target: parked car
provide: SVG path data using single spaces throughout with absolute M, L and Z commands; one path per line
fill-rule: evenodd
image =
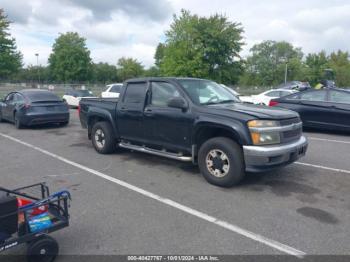
M 309 90 L 294 94 L 278 99 L 274 99 L 270 102 L 270 106 L 276 106 L 292 110 L 298 112 L 302 120 L 305 127 L 312 127 L 326 129 L 335 129 L 339 130 L 350 131 L 350 90 L 334 88 L 328 88 L 330 89 L 314 90 Z
M 201 172 L 206 180 L 214 185 L 228 187 L 239 183 L 245 176 L 245 172 L 257 172 L 288 165 L 301 157 L 306 153 L 308 142 L 302 134 L 302 124 L 297 113 L 288 110 L 257 106 L 240 103 L 234 95 L 222 86 L 209 80 L 186 78 L 143 78 L 128 80 L 123 86 L 119 99 L 81 99 L 79 113 L 82 127 L 87 129 L 87 133 L 96 151 L 102 154 L 110 153 L 119 147 L 188 162 L 198 163 Z
M 258 95 L 253 95 L 248 98 L 249 97 L 240 97 L 240 99 L 244 102 L 246 102 L 261 105 L 269 105 L 270 100 L 292 94 L 297 92 L 298 91 L 294 90 L 274 89 L 272 89 L 264 92 Z
M 69 122 L 69 109 L 66 103 L 61 100 L 57 95 L 47 90 L 42 90 L 28 89 L 23 91 L 9 93 L 1 103 L 0 101 L 0 122 L 5 120 L 8 121 L 13 122 L 18 129 L 24 126 L 30 126 L 39 124 L 56 123 L 63 125 L 67 125 Z
M 310 86 L 309 82 L 294 81 L 290 81 L 292 82 L 283 83 L 276 87 L 276 89 L 283 89 L 292 90 L 303 91 L 309 89 L 311 89 L 311 84 Z
M 77 108 L 79 105 L 79 101 L 83 98 L 90 97 L 94 97 L 92 93 L 90 91 L 86 90 L 77 90 L 71 89 L 73 90 L 68 90 L 63 97 L 63 99 L 69 106 L 73 108 Z
M 107 89 L 103 92 L 101 93 L 101 97 L 104 98 L 118 98 L 122 87 L 124 85 L 121 83 L 115 83 L 117 84 L 113 84 L 107 85 Z

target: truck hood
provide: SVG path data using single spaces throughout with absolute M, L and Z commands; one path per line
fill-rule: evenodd
M 272 107 L 257 105 L 241 103 L 232 103 L 228 104 L 223 104 L 213 105 L 207 106 L 218 111 L 216 113 L 223 114 L 232 112 L 237 112 L 261 119 L 274 119 L 278 120 L 281 119 L 285 119 L 299 117 L 298 113 L 294 112 L 290 110 L 280 108 Z

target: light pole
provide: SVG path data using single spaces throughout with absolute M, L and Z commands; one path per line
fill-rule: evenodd
M 40 76 L 39 61 L 39 53 L 35 53 L 35 55 L 37 59 L 37 66 L 38 80 L 38 85 L 39 87 L 40 80 Z
M 288 62 L 286 59 L 285 70 L 285 85 L 287 83 L 288 71 Z
M 288 58 L 286 57 L 281 57 L 281 60 L 279 60 L 283 63 L 284 61 L 285 65 L 284 80 L 285 84 L 287 83 L 288 73 Z

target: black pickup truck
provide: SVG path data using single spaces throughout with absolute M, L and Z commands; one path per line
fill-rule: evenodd
M 302 124 L 297 113 L 287 110 L 251 105 L 242 103 L 226 88 L 214 82 L 208 80 L 188 78 L 144 78 L 125 81 L 119 99 L 86 98 L 81 100 L 79 108 L 80 119 L 82 126 L 88 130 L 88 136 L 97 152 L 104 154 L 110 153 L 119 147 L 184 161 L 191 161 L 199 166 L 201 172 L 208 182 L 218 186 L 229 187 L 235 185 L 243 179 L 246 172 L 259 172 L 287 165 L 297 160 L 306 153 L 308 142 L 302 134 Z

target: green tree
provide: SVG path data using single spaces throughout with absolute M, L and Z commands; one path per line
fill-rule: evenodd
M 144 71 L 144 76 L 149 77 L 159 77 L 160 75 L 160 71 L 158 67 L 154 66 L 153 66 L 149 68 Z
M 97 63 L 99 64 L 94 64 L 92 65 L 93 77 L 93 81 L 103 83 L 114 82 L 118 81 L 117 74 L 117 70 L 116 66 L 108 64 L 109 63 Z
M 300 48 L 296 48 L 287 42 L 266 41 L 255 45 L 250 49 L 252 55 L 247 58 L 245 69 L 245 77 L 243 78 L 247 85 L 258 85 L 271 86 L 279 84 L 284 81 L 286 64 L 288 64 L 288 80 L 293 80 L 298 79 L 303 76 L 302 63 L 303 54 Z
M 117 70 L 118 78 L 122 81 L 124 81 L 131 78 L 143 76 L 144 72 L 144 68 L 142 64 L 135 59 L 122 57 L 118 61 L 117 66 Z
M 208 78 L 220 82 L 230 84 L 236 83 L 241 72 L 241 65 L 239 53 L 243 46 L 242 37 L 243 30 L 240 23 L 230 22 L 227 17 L 218 14 L 208 17 L 200 17 L 196 15 L 192 15 L 189 11 L 182 10 L 180 16 L 174 16 L 174 20 L 166 34 L 166 43 L 158 46 L 155 57 L 156 63 L 160 68 L 161 74 L 168 76 L 182 76 Z
M 349 54 L 348 52 L 344 52 L 339 50 L 338 52 L 333 52 L 329 57 L 329 66 L 334 72 L 335 73 L 336 85 L 340 87 L 350 87 L 350 67 Z
M 9 32 L 9 28 L 10 22 L 2 9 L 0 9 L 0 79 L 7 79 L 19 71 L 22 66 L 22 57 L 21 52 L 17 51 L 16 42 L 14 38 L 12 38 Z
M 56 39 L 53 46 L 53 50 L 49 58 L 49 64 L 52 76 L 55 80 L 67 82 L 70 81 L 88 81 L 91 77 L 91 63 L 90 52 L 86 46 L 86 42 L 85 38 L 79 36 L 79 34 L 74 32 L 67 32 L 69 33 L 62 34 Z
M 50 77 L 50 72 L 48 67 L 42 66 L 37 66 L 29 65 L 28 67 L 24 68 L 21 69 L 15 77 L 15 80 L 19 81 L 30 82 L 38 82 L 39 79 L 39 77 L 41 82 L 48 82 L 51 80 Z
M 304 77 L 306 81 L 310 82 L 311 85 L 314 86 L 319 83 L 322 79 L 324 75 L 324 70 L 328 68 L 329 67 L 328 58 L 325 52 L 326 51 L 323 51 L 319 53 L 309 54 L 306 56 L 304 70 Z

